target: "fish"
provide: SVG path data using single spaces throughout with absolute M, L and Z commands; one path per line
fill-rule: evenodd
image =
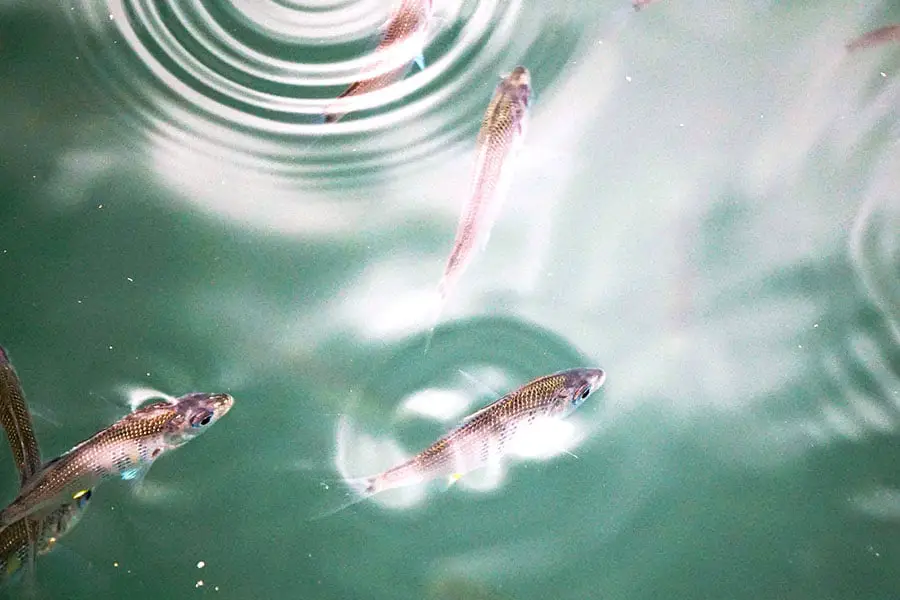
M 177 398 L 171 402 L 157 401 L 141 407 L 77 445 L 64 454 L 44 465 L 41 470 L 27 481 L 16 498 L 0 512 L 0 531 L 25 517 L 42 518 L 68 503 L 79 500 L 103 480 L 118 476 L 124 479 L 140 479 L 159 456 L 183 445 L 200 435 L 229 411 L 235 402 L 230 395 L 223 393 L 203 393 L 195 392 Z
M 534 423 L 538 419 L 561 419 L 567 417 L 580 407 L 586 399 L 603 385 L 607 374 L 600 368 L 577 368 L 540 377 L 509 393 L 464 419 L 461 424 L 410 459 L 377 474 L 346 480 L 347 485 L 357 496 L 351 504 L 387 490 L 403 487 L 441 478 L 452 484 L 467 473 L 490 465 L 491 461 L 502 459 L 506 443 L 510 441 L 521 427 Z
M 374 52 L 374 62 L 365 70 L 371 73 L 378 73 L 368 77 L 364 77 L 353 83 L 339 95 L 338 100 L 382 89 L 403 78 L 414 63 L 424 70 L 424 59 L 422 53 L 429 24 L 432 19 L 432 0 L 401 0 L 399 5 L 384 26 L 380 42 Z M 325 110 L 324 123 L 336 123 L 351 110 L 341 111 L 330 107 Z M 411 57 L 408 62 L 402 63 L 405 56 Z M 389 64 L 400 64 L 395 68 L 389 68 Z
M 21 519 L 0 532 L 0 582 L 5 582 L 25 565 L 33 565 L 36 555 L 44 555 L 51 551 L 58 540 L 69 532 L 77 523 L 86 509 L 93 490 L 88 490 L 73 502 L 64 504 L 42 519 Z M 41 469 L 41 454 L 33 429 L 31 416 L 20 381 L 5 349 L 0 346 L 0 422 L 7 436 L 20 477 L 20 488 Z
M 879 28 L 869 32 L 857 38 L 846 44 L 846 50 L 851 51 L 873 47 L 893 41 L 896 42 L 900 41 L 900 23 Z
M 530 74 L 527 68 L 518 65 L 511 73 L 501 79 L 485 113 L 476 142 L 476 159 L 472 183 L 467 201 L 460 216 L 454 243 L 437 290 L 438 299 L 426 347 L 426 351 L 443 306 L 455 285 L 471 261 L 476 251 L 486 246 L 492 228 L 501 208 L 511 175 L 512 160 L 520 149 L 527 127 L 529 103 L 532 91 Z
M 51 551 L 62 537 L 71 531 L 82 517 L 92 496 L 92 490 L 88 490 L 75 501 L 63 504 L 42 519 L 23 518 L 15 522 L 0 532 L 0 582 L 4 582 L 13 576 L 22 568 L 32 563 L 35 557 L 45 555 Z

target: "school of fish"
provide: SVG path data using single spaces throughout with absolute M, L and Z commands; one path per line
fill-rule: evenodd
M 74 528 L 96 497 L 96 488 L 106 479 L 140 480 L 158 458 L 198 437 L 231 410 L 235 400 L 227 393 L 190 393 L 170 401 L 157 401 L 138 408 L 51 461 L 44 463 L 22 386 L 5 349 L 0 346 L 0 418 L 20 480 L 17 496 L 0 512 L 0 583 L 5 581 L 49 551 Z M 441 479 L 451 484 L 471 471 L 502 463 L 512 438 L 538 421 L 567 418 L 604 385 L 606 374 L 601 368 L 575 368 L 538 377 L 488 404 L 411 458 L 378 473 L 345 481 L 354 495 L 353 504 L 384 491 Z M 487 105 L 474 146 L 474 167 L 451 249 L 437 287 L 438 302 L 425 340 L 427 352 L 443 307 L 478 252 L 484 249 L 499 215 L 512 178 L 515 159 L 525 140 L 532 94 L 531 72 L 521 64 L 502 77 Z M 322 111 L 322 123 L 332 125 L 359 108 L 347 101 L 387 87 L 405 77 L 414 64 L 425 69 L 424 53 L 434 16 L 433 0 L 401 0 L 383 27 L 371 61 L 355 81 Z M 860 36 L 845 44 L 850 52 L 900 40 L 900 25 L 887 25 Z M 631 0 L 632 11 L 641 11 L 660 0 Z
M 229 411 L 234 399 L 228 394 L 191 393 L 170 402 L 155 402 L 134 411 L 57 458 L 43 464 L 30 413 L 20 381 L 5 349 L 0 346 L 0 423 L 5 431 L 20 478 L 20 493 L 0 514 L 0 581 L 6 580 L 24 566 L 33 564 L 35 557 L 46 553 L 79 522 L 100 481 L 117 476 L 127 479 L 140 478 L 161 455 L 185 444 L 205 431 Z

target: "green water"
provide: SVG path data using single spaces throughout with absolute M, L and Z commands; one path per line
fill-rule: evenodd
M 118 480 L 99 487 L 83 520 L 39 566 L 31 587 L 6 589 L 7 597 L 77 598 L 566 599 L 603 598 L 900 599 L 900 198 L 900 44 L 846 54 L 847 40 L 900 19 L 897 3 L 663 0 L 634 15 L 616 1 L 434 3 L 441 18 L 425 53 L 428 66 L 392 98 L 317 138 L 314 100 L 337 96 L 342 84 L 315 85 L 330 63 L 364 55 L 385 9 L 372 1 L 316 30 L 341 4 L 195 1 L 172 5 L 143 0 L 0 3 L 0 337 L 23 381 L 45 458 L 56 456 L 129 411 L 127 390 L 230 392 L 236 407 L 204 436 L 158 461 L 140 488 Z M 390 465 L 397 451 L 415 452 L 477 406 L 540 375 L 575 366 L 601 366 L 608 381 L 571 420 L 582 440 L 566 455 L 512 464 L 501 481 L 485 490 L 463 484 L 395 504 L 368 500 L 322 520 L 308 520 L 342 501 L 335 457 L 342 444 L 355 475 Z M 452 295 L 426 355 L 427 299 L 439 279 L 469 183 L 475 135 L 496 80 L 518 63 L 531 69 L 535 95 L 531 122 L 505 206 L 489 242 Z M 11 501 L 19 484 L 11 458 L 0 451 L 0 497 Z M 442 423 L 422 415 L 415 398 L 438 405 L 445 396 L 468 404 L 448 407 Z M 354 426 L 348 441 L 335 436 L 341 415 Z M 325 45 L 308 40 L 339 30 Z

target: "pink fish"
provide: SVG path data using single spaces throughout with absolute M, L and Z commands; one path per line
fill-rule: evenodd
M 432 334 L 444 302 L 478 250 L 485 246 L 502 204 L 510 177 L 512 159 L 520 147 L 526 130 L 529 102 L 531 94 L 530 75 L 525 67 L 517 66 L 512 72 L 501 80 L 484 116 L 477 140 L 475 173 L 469 197 L 460 218 L 454 244 L 438 286 L 439 301 L 431 330 Z
M 891 41 L 896 42 L 900 41 L 900 23 L 879 28 L 869 32 L 857 38 L 846 44 L 846 49 L 850 51 L 877 46 Z
M 385 25 L 381 41 L 374 52 L 375 60 L 367 70 L 378 74 L 360 79 L 352 84 L 338 96 L 338 99 L 361 95 L 384 88 L 403 78 L 413 63 L 424 69 L 422 52 L 426 39 L 427 30 L 432 14 L 432 0 L 401 0 L 400 5 Z M 327 124 L 336 122 L 353 109 L 335 109 L 328 107 L 325 112 L 324 120 Z M 384 70 L 389 63 L 402 64 L 396 68 Z M 409 60 L 404 63 L 397 56 L 409 55 Z

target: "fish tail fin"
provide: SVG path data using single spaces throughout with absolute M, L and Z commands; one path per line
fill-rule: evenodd
M 340 484 L 344 489 L 344 495 L 349 497 L 333 507 L 320 512 L 309 518 L 308 521 L 315 521 L 332 516 L 337 513 L 342 511 L 371 497 L 377 492 L 376 483 L 376 476 L 369 476 L 371 477 L 349 478 L 341 480 Z
M 436 328 L 441 316 L 447 297 L 449 283 L 446 276 L 442 278 L 437 287 L 432 314 L 429 320 L 430 325 L 429 330 L 426 336 L 425 346 L 423 355 L 427 353 L 431 346 Z

